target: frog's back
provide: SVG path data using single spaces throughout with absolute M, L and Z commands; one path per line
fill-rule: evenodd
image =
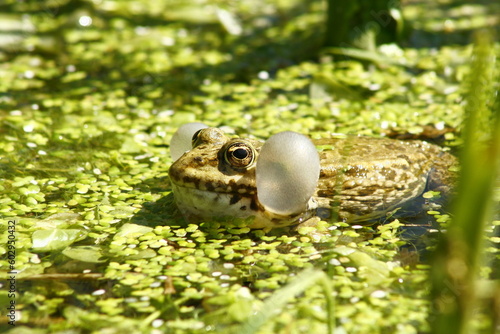
M 402 141 L 384 138 L 348 137 L 315 140 L 315 144 L 322 150 L 320 154 L 321 166 L 320 178 L 316 195 L 321 206 L 331 206 L 339 218 L 352 222 L 361 221 L 377 218 L 409 201 L 419 196 L 428 189 L 443 191 L 450 190 L 448 186 L 454 177 L 454 173 L 449 171 L 450 167 L 456 164 L 456 159 L 448 153 L 444 152 L 437 146 L 421 141 Z

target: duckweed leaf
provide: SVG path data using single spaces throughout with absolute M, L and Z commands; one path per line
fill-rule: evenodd
M 307 269 L 300 273 L 287 285 L 281 289 L 277 290 L 273 295 L 266 300 L 261 310 L 256 313 L 245 322 L 243 324 L 240 329 L 234 332 L 249 334 L 256 333 L 263 324 L 276 314 L 276 311 L 284 307 L 289 300 L 308 289 L 312 285 L 325 278 L 325 274 L 321 271 L 317 270 Z
M 126 223 L 120 228 L 116 234 L 117 237 L 125 237 L 134 234 L 145 234 L 152 231 L 154 229 L 153 228 L 141 225 L 134 224 L 130 223 Z
M 373 258 L 369 255 L 360 251 L 356 251 L 348 255 L 348 257 L 356 267 L 358 267 L 359 272 L 359 276 L 360 276 L 367 280 L 372 284 L 379 284 L 388 278 L 390 274 L 390 270 L 385 262 L 379 261 Z
M 74 247 L 68 247 L 63 250 L 62 254 L 71 258 L 82 262 L 95 263 L 101 263 L 107 261 L 103 257 L 102 251 L 100 247 L 94 246 L 76 246 Z

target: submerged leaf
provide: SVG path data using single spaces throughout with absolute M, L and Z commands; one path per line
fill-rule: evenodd
M 62 254 L 75 260 L 83 262 L 96 263 L 101 263 L 107 261 L 103 257 L 103 255 L 100 247 L 94 246 L 76 246 L 74 247 L 68 247 L 63 250 Z
M 86 236 L 86 232 L 82 230 L 76 229 L 54 229 L 50 230 L 39 230 L 34 232 L 32 236 L 32 248 L 36 251 L 43 252 L 56 250 L 64 248 L 72 244 L 73 242 L 84 239 Z

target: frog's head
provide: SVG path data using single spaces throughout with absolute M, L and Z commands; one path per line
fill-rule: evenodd
M 315 147 L 307 137 L 294 132 L 284 132 L 276 134 L 263 143 L 257 140 L 227 137 L 222 130 L 208 127 L 200 123 L 190 123 L 180 127 L 173 137 L 171 143 L 171 155 L 174 162 L 169 171 L 177 204 L 181 211 L 189 217 L 213 218 L 227 216 L 244 218 L 254 216 L 256 221 L 250 226 L 255 228 L 280 226 L 292 224 L 304 218 L 306 213 L 314 208 L 313 196 L 318 181 L 320 168 L 319 157 Z

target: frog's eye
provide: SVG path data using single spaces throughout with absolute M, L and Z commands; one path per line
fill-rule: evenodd
M 275 134 L 265 142 L 260 151 L 256 166 L 256 174 L 257 196 L 260 203 L 268 210 L 278 214 L 287 215 L 299 213 L 305 210 L 308 202 L 314 193 L 317 185 L 320 169 L 319 156 L 315 147 L 308 137 L 289 131 Z
M 227 163 L 233 168 L 237 169 L 242 168 L 247 168 L 251 166 L 254 162 L 255 158 L 255 153 L 253 147 L 246 143 L 242 142 L 233 142 L 228 145 L 224 152 L 224 158 Z
M 170 152 L 172 160 L 175 161 L 183 155 L 187 151 L 192 150 L 193 135 L 200 132 L 198 131 L 209 126 L 202 123 L 193 122 L 195 123 L 188 123 L 183 125 L 176 131 L 171 140 L 170 147 Z

